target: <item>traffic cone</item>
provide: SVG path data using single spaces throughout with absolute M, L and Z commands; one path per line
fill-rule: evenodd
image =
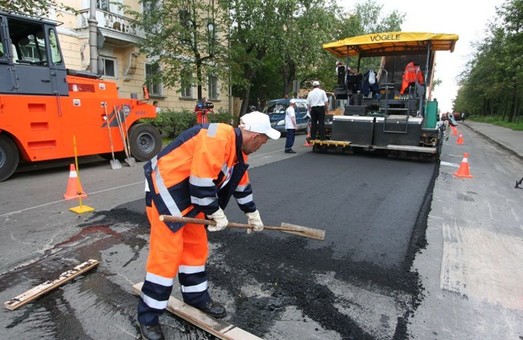
M 70 168 L 69 177 L 65 194 L 64 193 L 64 197 L 67 201 L 68 200 L 80 197 L 87 197 L 87 195 L 83 189 L 79 178 L 74 164 L 70 164 Z
M 307 147 L 311 147 L 312 146 L 308 141 L 309 137 L 310 139 L 310 134 L 307 134 L 305 141 L 303 146 Z
M 457 128 L 455 126 L 451 126 L 452 134 L 452 136 L 457 136 L 458 134 Z
M 460 144 L 460 145 L 464 143 L 463 137 L 461 133 L 460 133 L 458 138 L 456 142 L 456 144 Z
M 474 176 L 470 175 L 468 159 L 468 153 L 464 153 L 463 159 L 460 166 L 458 170 L 454 175 L 458 177 L 467 178 L 474 178 L 472 177 Z
M 310 139 L 310 130 L 311 126 L 310 121 L 307 126 L 307 133 L 304 145 L 302 145 L 306 147 L 310 147 L 313 145 L 308 142 Z

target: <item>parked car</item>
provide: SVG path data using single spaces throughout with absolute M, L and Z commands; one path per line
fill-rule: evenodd
M 277 130 L 285 134 L 286 131 L 285 126 L 285 111 L 289 105 L 290 99 L 275 99 L 273 100 L 269 100 L 263 111 L 265 113 L 269 115 L 272 127 Z M 298 124 L 297 132 L 306 132 L 309 120 L 309 116 L 307 114 L 307 105 L 305 99 L 296 99 L 296 109 L 295 107 L 296 118 L 297 126 Z

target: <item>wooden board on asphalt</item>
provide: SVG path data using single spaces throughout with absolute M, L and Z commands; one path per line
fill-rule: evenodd
M 14 310 L 34 300 L 52 290 L 62 285 L 76 277 L 88 271 L 98 265 L 99 261 L 91 259 L 63 273 L 56 279 L 52 281 L 47 281 L 23 293 L 8 301 L 4 302 L 4 307 L 10 310 Z
M 201 329 L 221 339 L 232 340 L 260 340 L 262 339 L 242 329 L 230 324 L 223 320 L 218 320 L 211 317 L 197 309 L 171 296 L 168 301 L 167 310 L 179 317 L 187 321 Z M 141 282 L 133 285 L 133 294 L 140 295 L 143 282 Z

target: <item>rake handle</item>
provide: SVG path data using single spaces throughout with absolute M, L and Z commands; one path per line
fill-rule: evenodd
M 184 217 L 165 215 L 160 215 L 160 220 L 166 222 L 171 222 L 188 223 L 210 225 L 214 225 L 217 223 L 212 220 Z M 264 225 L 264 229 L 271 230 L 287 231 L 291 231 L 296 232 L 296 229 L 282 226 L 268 226 Z M 252 225 L 246 224 L 241 223 L 229 222 L 227 227 L 232 228 L 237 228 L 252 229 L 253 227 Z

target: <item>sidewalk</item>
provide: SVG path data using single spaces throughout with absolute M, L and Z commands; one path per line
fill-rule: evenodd
M 459 124 L 462 124 L 470 128 L 481 135 L 491 140 L 500 146 L 504 148 L 518 156 L 519 158 L 523 159 L 523 131 L 514 131 L 510 129 L 490 124 L 471 121 L 460 122 L 460 120 Z
M 419 273 L 423 289 L 421 302 L 409 323 L 410 339 L 456 339 L 465 340 L 488 339 L 523 339 L 523 189 L 515 187 L 515 182 L 523 177 L 523 133 L 489 124 L 469 121 L 460 122 L 457 127 L 465 142 L 457 145 L 457 136 L 452 136 L 444 142 L 438 176 L 435 183 L 430 213 L 428 217 L 426 235 L 427 247 L 415 257 L 413 269 Z M 454 175 L 467 152 L 472 178 L 461 178 Z

